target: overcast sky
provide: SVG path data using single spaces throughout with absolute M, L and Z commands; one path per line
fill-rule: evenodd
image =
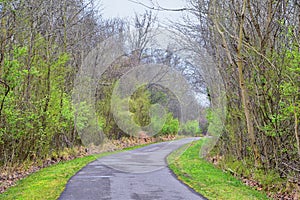
M 143 13 L 147 8 L 141 5 L 131 2 L 127 0 L 98 0 L 101 2 L 103 10 L 102 12 L 104 17 L 107 18 L 119 17 L 124 18 L 133 17 L 135 12 L 139 13 Z M 162 7 L 169 8 L 180 8 L 184 7 L 185 3 L 185 0 L 154 0 L 154 2 L 157 1 Z M 181 12 L 172 12 L 162 11 L 158 13 L 158 17 L 161 22 L 170 19 L 176 20 L 177 19 L 181 16 Z M 148 0 L 140 0 L 140 2 L 145 3 L 143 4 L 151 5 Z
M 135 16 L 135 12 L 140 14 L 144 13 L 148 9 L 141 5 L 131 2 L 127 0 L 97 0 L 102 4 L 101 9 L 102 7 L 102 13 L 104 18 L 112 18 L 116 17 L 125 18 L 130 18 Z M 158 19 L 161 25 L 165 24 L 169 20 L 178 22 L 183 13 L 179 12 L 162 11 L 158 12 L 156 11 L 152 11 L 157 14 Z M 185 7 L 186 0 L 153 0 L 154 2 L 158 2 L 161 7 L 172 9 L 176 9 Z M 162 32 L 156 36 L 156 41 L 160 44 L 160 48 L 167 48 L 167 46 L 170 41 L 170 37 L 168 32 Z M 208 106 L 209 104 L 207 99 L 207 95 L 198 93 L 200 94 L 196 94 L 196 97 L 200 104 L 204 106 Z M 147 5 L 151 5 L 148 0 L 138 0 Z

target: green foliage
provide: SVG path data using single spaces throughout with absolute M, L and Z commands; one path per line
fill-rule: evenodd
M 88 127 L 90 122 L 89 120 L 90 120 L 92 116 L 92 111 L 93 113 L 91 106 L 85 102 L 81 102 L 77 105 L 75 105 L 75 118 L 76 126 L 78 131 L 81 131 Z
M 165 123 L 162 128 L 161 132 L 160 130 L 160 135 L 166 135 L 170 134 L 175 135 L 178 133 L 179 129 L 179 120 L 175 118 L 174 118 L 172 113 L 168 113 L 166 117 L 166 119 Z
M 10 156 L 0 158 L 0 162 L 3 164 L 7 162 L 15 162 L 19 160 L 40 158 L 45 157 L 54 149 L 63 148 L 67 144 L 61 140 L 61 135 L 67 133 L 73 132 L 73 109 L 70 95 L 64 92 L 65 72 L 65 68 L 70 57 L 65 53 L 57 55 L 53 58 L 49 57 L 49 60 L 45 60 L 39 53 L 43 54 L 41 51 L 47 47 L 47 43 L 41 36 L 32 48 L 36 49 L 36 55 L 32 56 L 30 66 L 27 64 L 29 53 L 27 47 L 15 47 L 11 55 L 7 55 L 4 60 L 3 73 L 1 78 L 10 86 L 10 90 L 5 99 L 1 122 L 6 125 L 0 127 L 1 136 L 0 143 L 0 150 L 3 149 L 2 153 Z M 1 94 L 4 94 L 4 89 L 0 88 Z M 70 137 L 66 134 L 66 138 Z M 1 147 L 1 144 L 6 147 Z
M 217 109 L 207 109 L 206 115 L 208 122 L 208 133 L 212 135 L 217 136 L 221 135 L 223 133 L 224 129 L 223 119 L 220 117 L 224 116 L 222 115 L 222 111 Z
M 113 88 L 115 85 L 113 84 L 112 86 L 108 86 L 104 87 L 101 88 L 102 97 L 99 99 L 98 100 L 96 106 L 96 110 L 99 120 L 98 119 L 99 125 L 104 132 L 109 138 L 113 137 L 114 133 L 114 129 L 116 126 L 116 124 L 112 115 L 111 110 L 111 99 Z
M 261 184 L 263 188 L 271 192 L 278 192 L 284 184 L 285 184 L 286 180 L 285 178 L 281 178 L 279 173 L 278 173 L 274 170 L 267 170 L 267 171 L 262 169 L 256 168 L 252 166 L 253 160 L 248 159 L 240 160 L 235 159 L 233 156 L 226 156 L 225 158 L 221 160 L 218 166 L 227 171 L 230 171 L 235 173 L 235 175 L 238 175 L 244 178 L 246 178 L 250 180 L 254 180 Z
M 147 126 L 150 122 L 149 110 L 151 105 L 150 94 L 150 92 L 144 88 L 147 88 L 144 86 L 142 87 L 141 87 L 133 94 L 129 103 L 129 109 L 133 114 L 133 119 L 135 122 L 137 124 L 142 127 Z
M 199 122 L 196 120 L 191 120 L 193 121 L 188 121 L 181 126 L 180 132 L 182 132 L 184 134 L 196 136 L 200 134 L 201 132 L 200 125 L 199 127 Z
M 270 113 L 268 117 L 270 119 L 262 128 L 266 135 L 274 137 L 285 135 L 286 131 L 286 127 L 282 125 L 294 120 L 293 118 L 295 113 L 299 113 L 300 111 L 299 107 L 300 101 L 299 97 L 297 95 L 299 92 L 299 88 L 300 86 L 299 81 L 296 81 L 299 76 L 300 78 L 300 68 L 299 64 L 300 60 L 300 54 L 297 48 L 287 51 L 286 56 L 287 57 L 284 69 L 284 75 L 281 83 L 278 88 L 280 96 L 278 103 L 278 108 L 277 112 Z
M 14 50 L 12 57 L 12 59 L 5 59 L 4 62 L 3 70 L 5 75 L 4 75 L 3 79 L 6 80 L 7 84 L 12 88 L 14 88 L 21 85 L 22 81 L 25 77 L 26 73 L 23 71 L 26 71 L 22 69 L 25 64 L 24 62 L 26 57 L 28 53 L 27 51 L 27 47 L 15 47 Z

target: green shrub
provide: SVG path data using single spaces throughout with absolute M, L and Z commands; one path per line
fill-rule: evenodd
M 162 128 L 161 132 L 160 130 L 160 135 L 165 135 L 172 134 L 174 135 L 178 133 L 179 129 L 179 120 L 175 118 L 174 118 L 172 113 L 168 113 L 166 117 L 166 121 Z
M 200 130 L 199 124 L 197 120 L 191 120 L 193 121 L 188 121 L 184 124 L 181 126 L 181 130 L 179 131 L 183 134 L 186 134 L 196 136 L 196 135 L 201 133 L 201 128 Z

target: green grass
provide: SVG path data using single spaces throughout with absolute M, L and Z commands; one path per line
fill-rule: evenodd
M 223 172 L 222 170 L 216 168 L 210 163 L 203 159 L 199 159 L 199 151 L 204 140 L 199 141 L 195 142 L 186 150 L 180 155 L 180 153 L 185 147 L 182 148 L 172 153 L 167 159 L 170 167 L 172 171 L 176 174 L 179 179 L 199 193 L 211 200 L 215 199 L 220 200 L 252 200 L 257 199 L 261 200 L 268 199 L 264 193 L 257 191 L 243 184 L 242 182 L 231 175 Z
M 82 168 L 89 163 L 101 157 L 115 153 L 120 152 L 119 150 L 115 152 L 110 152 L 104 153 L 97 155 L 93 155 L 75 159 L 70 161 L 64 162 L 59 163 L 46 168 L 40 170 L 17 182 L 16 185 L 10 188 L 4 193 L 0 195 L 0 200 L 54 200 L 58 198 L 63 191 L 69 179 L 74 175 Z M 121 151 L 130 150 L 142 147 L 147 145 L 141 145 L 133 147 L 127 148 Z
M 170 167 L 179 178 L 181 180 L 191 187 L 196 191 L 200 193 L 209 199 L 227 200 L 234 199 L 244 200 L 253 199 L 268 199 L 265 195 L 246 186 L 241 182 L 230 175 L 222 172 L 221 170 L 217 169 L 211 164 L 206 161 L 199 158 L 198 153 L 203 141 L 200 140 L 189 147 L 178 159 L 177 156 L 180 151 L 180 149 L 171 154 L 168 158 L 168 162 L 170 163 Z M 82 168 L 82 167 L 98 158 L 112 154 L 112 152 L 75 159 L 70 161 L 60 163 L 41 170 L 17 182 L 16 186 L 10 188 L 4 193 L 0 195 L 0 200 L 34 200 L 45 199 L 53 200 L 58 198 L 65 187 L 68 180 Z M 122 150 L 130 150 L 147 145 L 141 145 Z M 185 149 L 184 146 L 181 150 Z M 176 158 L 175 162 L 172 161 Z

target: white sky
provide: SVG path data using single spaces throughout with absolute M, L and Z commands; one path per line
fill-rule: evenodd
M 147 8 L 141 5 L 131 2 L 127 0 L 99 0 L 102 5 L 103 11 L 102 11 L 104 19 L 105 18 L 109 18 L 118 17 L 125 18 L 130 17 L 134 17 L 134 12 L 140 13 L 144 13 L 144 12 Z M 154 2 L 158 2 L 162 7 L 175 9 L 184 7 L 185 3 L 185 0 L 154 0 Z M 175 12 L 161 11 L 158 13 L 158 17 L 160 21 L 165 21 L 168 19 L 177 19 L 181 16 L 182 12 Z M 147 5 L 151 5 L 148 0 L 141 0 L 139 1 Z

